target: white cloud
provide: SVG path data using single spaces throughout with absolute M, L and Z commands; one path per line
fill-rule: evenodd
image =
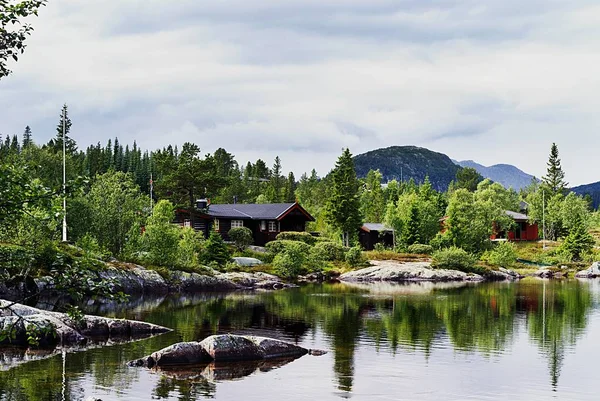
M 216 2 L 178 1 L 177 5 L 159 0 L 54 0 L 41 12 L 25 55 L 14 68 L 16 74 L 0 82 L 0 133 L 19 133 L 29 123 L 40 142 L 52 137 L 62 102 L 69 102 L 74 134 L 82 146 L 118 136 L 123 144 L 136 140 L 140 146 L 155 148 L 171 143 L 197 142 L 204 152 L 223 147 L 244 161 L 281 156 L 285 167 L 299 174 L 314 167 L 323 174 L 331 168 L 343 145 L 357 153 L 384 146 L 411 144 L 432 148 L 459 159 L 473 159 L 484 164 L 512 163 L 536 175 L 542 175 L 551 141 L 558 143 L 570 181 L 575 184 L 599 180 L 587 163 L 600 141 L 597 134 L 600 81 L 596 67 L 600 61 L 600 7 L 587 0 L 572 1 L 452 0 L 434 3 L 382 0 L 284 0 L 225 0 Z

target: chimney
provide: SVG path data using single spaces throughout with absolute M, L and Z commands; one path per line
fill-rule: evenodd
M 198 199 L 196 202 L 196 208 L 202 210 L 202 209 L 206 209 L 208 207 L 208 203 L 207 199 Z

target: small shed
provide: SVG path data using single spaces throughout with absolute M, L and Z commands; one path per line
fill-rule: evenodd
M 386 247 L 392 248 L 394 245 L 394 230 L 386 226 L 382 223 L 364 223 L 359 232 L 359 241 L 362 247 L 366 250 L 373 250 L 376 244 L 380 243 Z

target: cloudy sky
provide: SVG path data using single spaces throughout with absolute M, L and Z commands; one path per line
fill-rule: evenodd
M 53 137 L 62 104 L 67 101 L 73 123 L 72 135 L 82 147 L 117 136 L 124 143 L 138 142 L 142 147 L 153 149 L 171 143 L 196 142 L 205 153 L 222 146 L 243 162 L 261 158 L 271 163 L 276 154 L 282 158 L 284 170 L 299 173 L 315 168 L 323 175 L 332 167 L 342 148 L 348 146 L 354 154 L 390 145 L 416 145 L 442 152 L 456 159 L 472 159 L 483 164 L 509 163 L 538 176 L 543 175 L 551 142 L 557 142 L 569 183 L 581 184 L 600 180 L 595 164 L 600 143 L 600 4 L 595 0 L 229 0 L 51 0 L 33 22 L 36 29 L 23 58 L 11 66 L 15 74 L 0 81 L 0 133 L 19 133 L 29 124 L 38 143 Z

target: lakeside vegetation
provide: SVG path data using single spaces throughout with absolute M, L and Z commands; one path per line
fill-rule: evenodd
M 600 219 L 584 198 L 568 192 L 556 145 L 552 145 L 547 175 L 519 193 L 484 179 L 473 169 L 460 169 L 446 192 L 435 191 L 427 178 L 422 183 L 390 181 L 383 186 L 381 172 L 370 170 L 365 179 L 357 179 L 351 152 L 346 148 L 329 175 L 318 177 L 315 170 L 296 181 L 293 173 L 285 174 L 278 156 L 270 169 L 262 159 L 242 166 L 224 148 L 203 156 L 198 145 L 186 143 L 179 149 L 170 145 L 153 152 L 140 149 L 136 144 L 123 146 L 117 138 L 103 146 L 98 144 L 81 151 L 69 134 L 72 124 L 65 104 L 58 122 L 56 137 L 42 145 L 36 144 L 30 128 L 26 127 L 22 139 L 7 136 L 0 144 L 0 195 L 0 250 L 8 277 L 34 277 L 51 274 L 63 263 L 90 270 L 87 260 L 115 258 L 148 266 L 164 274 L 171 270 L 205 272 L 204 265 L 223 270 L 245 270 L 229 262 L 232 256 L 252 256 L 267 263 L 262 269 L 290 279 L 312 272 L 344 271 L 363 266 L 368 259 L 389 259 L 404 260 L 432 258 L 432 266 L 480 273 L 501 267 L 527 267 L 516 262 L 522 260 L 541 265 L 557 265 L 592 262 L 599 259 L 592 234 L 599 235 Z M 194 208 L 197 198 L 209 198 L 215 203 L 270 203 L 299 201 L 316 219 L 307 228 L 319 234 L 318 239 L 306 233 L 283 233 L 261 253 L 248 250 L 252 237 L 247 229 L 233 229 L 230 234 L 235 243 L 226 245 L 216 232 L 205 239 L 191 228 L 182 228 L 172 224 L 175 208 Z M 527 202 L 530 221 L 542 227 L 549 246 L 542 249 L 539 243 L 493 243 L 489 238 L 496 232 L 514 230 L 515 222 L 505 211 L 519 211 L 523 200 Z M 357 234 L 364 221 L 385 224 L 394 229 L 394 248 L 386 249 L 379 243 L 373 252 L 361 252 Z M 60 245 L 63 194 L 67 197 L 68 237 L 77 248 Z M 66 148 L 67 186 L 62 189 L 62 125 L 67 127 Z M 86 257 L 86 262 L 71 263 L 77 251 Z

